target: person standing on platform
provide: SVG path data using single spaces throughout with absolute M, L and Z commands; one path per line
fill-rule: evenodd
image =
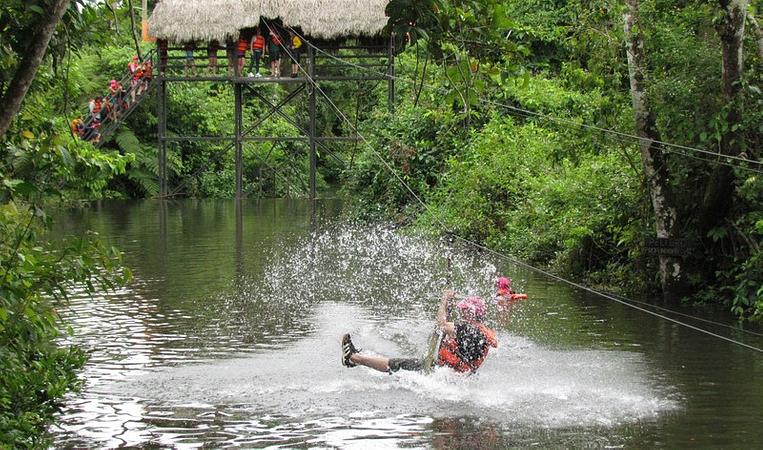
M 261 77 L 259 69 L 260 60 L 264 54 L 265 50 L 265 40 L 261 32 L 259 27 L 257 27 L 255 33 L 251 40 L 251 46 L 252 56 L 248 71 L 249 77 Z M 253 68 L 256 69 L 254 73 L 252 72 Z
M 234 69 L 235 55 L 235 49 L 236 43 L 231 38 L 227 38 L 225 47 L 226 51 L 226 56 L 228 64 L 228 72 L 229 74 L 233 73 Z
M 268 49 L 269 59 L 270 57 L 271 72 L 272 76 L 276 77 L 280 77 L 280 63 L 281 47 L 282 43 L 279 35 L 275 30 L 271 29 L 269 37 Z
M 220 46 L 218 40 L 211 40 L 208 44 L 207 50 L 208 58 L 208 70 L 210 74 L 217 74 L 218 70 L 218 57 L 217 53 Z
M 300 37 L 296 35 L 293 31 L 289 31 L 290 39 L 290 55 L 292 60 L 291 69 L 291 76 L 292 78 L 296 77 L 298 73 L 298 69 L 300 62 L 300 55 L 303 47 L 303 43 Z
M 242 74 L 246 59 L 246 52 L 249 45 L 249 40 L 245 39 L 243 33 L 241 33 L 238 40 L 237 44 L 236 53 L 238 61 L 237 71 L 236 75 L 239 76 Z
M 185 55 L 185 67 L 186 75 L 188 75 L 189 71 L 195 76 L 196 74 L 196 69 L 194 57 L 194 52 L 196 49 L 196 45 L 194 41 L 189 41 L 184 45 Z

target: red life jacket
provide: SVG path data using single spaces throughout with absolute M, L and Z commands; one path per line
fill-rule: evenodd
M 459 356 L 458 343 L 456 339 L 449 336 L 444 339 L 438 353 L 437 365 L 446 365 L 459 372 L 476 371 L 484 361 L 488 353 L 490 347 L 497 347 L 496 333 L 482 324 L 471 324 L 478 328 L 486 338 L 486 341 L 481 355 L 476 359 L 472 361 L 465 361 Z
M 99 114 L 102 108 L 102 101 L 94 100 L 93 100 L 93 109 L 92 114 L 95 115 Z
M 265 41 L 264 36 L 260 35 L 255 36 L 255 37 L 251 47 L 253 51 L 260 50 L 260 51 L 264 50 L 265 45 Z
M 237 49 L 238 53 L 245 53 L 247 49 L 248 45 L 248 41 L 242 38 L 238 40 Z

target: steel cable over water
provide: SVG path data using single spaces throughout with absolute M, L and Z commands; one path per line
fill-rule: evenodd
M 591 128 L 605 132 L 610 132 L 622 142 L 631 142 L 632 138 L 640 140 L 645 140 L 643 138 L 614 130 L 577 123 L 569 120 L 557 118 L 532 111 L 488 100 L 478 96 L 477 99 L 481 102 L 496 105 L 514 110 L 523 117 L 542 117 L 552 121 L 556 119 L 562 124 L 566 123 L 572 126 Z M 417 81 L 377 71 L 337 57 L 314 45 L 291 27 L 287 27 L 315 50 L 340 63 L 395 80 L 416 85 Z M 763 337 L 763 334 L 730 326 L 725 324 L 679 312 L 658 306 L 630 299 L 626 299 L 630 302 L 647 305 L 655 308 L 715 325 L 732 329 L 740 332 Z M 709 159 L 687 153 L 666 149 L 662 149 L 669 152 L 695 159 L 700 161 L 723 165 L 738 169 L 761 173 L 762 171 L 717 160 Z M 715 157 L 725 157 L 728 155 L 721 155 L 704 150 L 660 141 L 652 141 L 654 142 L 709 154 Z M 753 164 L 763 164 L 763 162 L 728 156 L 732 159 L 738 159 Z M 431 90 L 440 90 L 441 88 L 421 82 L 420 86 L 425 86 Z
M 634 140 L 641 142 L 655 143 L 661 145 L 665 151 L 692 158 L 713 164 L 719 164 L 742 170 L 763 174 L 763 162 L 737 156 L 720 154 L 703 149 L 658 140 L 654 140 L 611 129 L 583 123 L 579 123 L 566 119 L 490 100 L 477 96 L 478 101 L 485 104 L 496 106 L 510 110 L 525 117 L 536 117 L 555 122 L 570 128 L 585 128 L 610 134 L 624 142 L 630 142 Z M 378 71 L 337 57 L 317 47 L 308 41 L 294 29 L 290 27 L 288 28 L 315 50 L 338 62 L 390 79 L 416 85 L 417 81 Z M 682 152 L 677 150 L 682 150 L 707 155 L 708 158 L 719 158 L 738 161 L 742 164 L 752 165 L 758 168 L 735 164 L 715 159 L 708 159 Z M 431 90 L 440 90 L 437 86 L 422 82 L 419 86 L 425 86 Z
M 405 188 L 418 203 L 429 213 L 439 225 L 440 231 L 476 248 L 480 249 L 556 280 L 599 296 L 662 319 L 757 352 L 763 354 L 763 349 L 732 339 L 649 310 L 586 286 L 564 278 L 520 260 L 515 257 L 501 253 L 463 237 L 449 230 L 442 220 L 433 211 L 396 172 L 391 166 L 371 144 L 365 136 L 359 131 L 326 93 L 309 74 L 298 60 L 293 58 L 288 48 L 284 45 L 284 50 L 305 76 L 314 89 L 318 90 L 350 128 L 365 143 L 367 147 L 382 163 L 389 171 Z M 271 32 L 275 32 L 266 20 L 266 25 Z M 303 41 L 316 48 L 301 36 Z

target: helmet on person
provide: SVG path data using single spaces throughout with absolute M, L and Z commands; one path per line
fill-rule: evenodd
M 473 316 L 478 320 L 482 320 L 486 313 L 486 305 L 484 301 L 480 297 L 474 296 L 470 296 L 458 302 L 456 305 L 457 308 L 462 315 L 469 314 Z
M 496 281 L 496 288 L 499 290 L 507 290 L 511 288 L 512 279 L 505 277 L 499 277 Z

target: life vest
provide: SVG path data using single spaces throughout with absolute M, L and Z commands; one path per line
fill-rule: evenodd
M 281 41 L 279 36 L 277 34 L 273 33 L 271 33 L 271 43 L 276 46 L 280 46 L 281 45 Z
M 481 353 L 479 357 L 471 361 L 464 360 L 460 355 L 457 340 L 449 336 L 444 339 L 438 353 L 437 365 L 445 365 L 450 367 L 459 372 L 475 371 L 480 367 L 487 355 L 490 347 L 497 347 L 497 343 L 496 336 L 494 331 L 481 324 L 470 324 L 477 327 L 484 336 L 486 340 Z
M 255 36 L 255 37 L 251 47 L 253 51 L 255 51 L 260 50 L 260 51 L 264 50 L 265 44 L 265 40 L 263 36 L 259 35 Z
M 301 48 L 302 44 L 302 40 L 297 36 L 295 34 L 292 39 L 292 47 L 296 49 L 297 49 Z
M 102 106 L 102 101 L 94 100 L 93 101 L 92 115 L 96 116 L 101 112 Z
M 242 38 L 238 40 L 238 44 L 237 47 L 238 53 L 245 53 L 247 49 L 248 45 L 248 41 L 247 40 Z

